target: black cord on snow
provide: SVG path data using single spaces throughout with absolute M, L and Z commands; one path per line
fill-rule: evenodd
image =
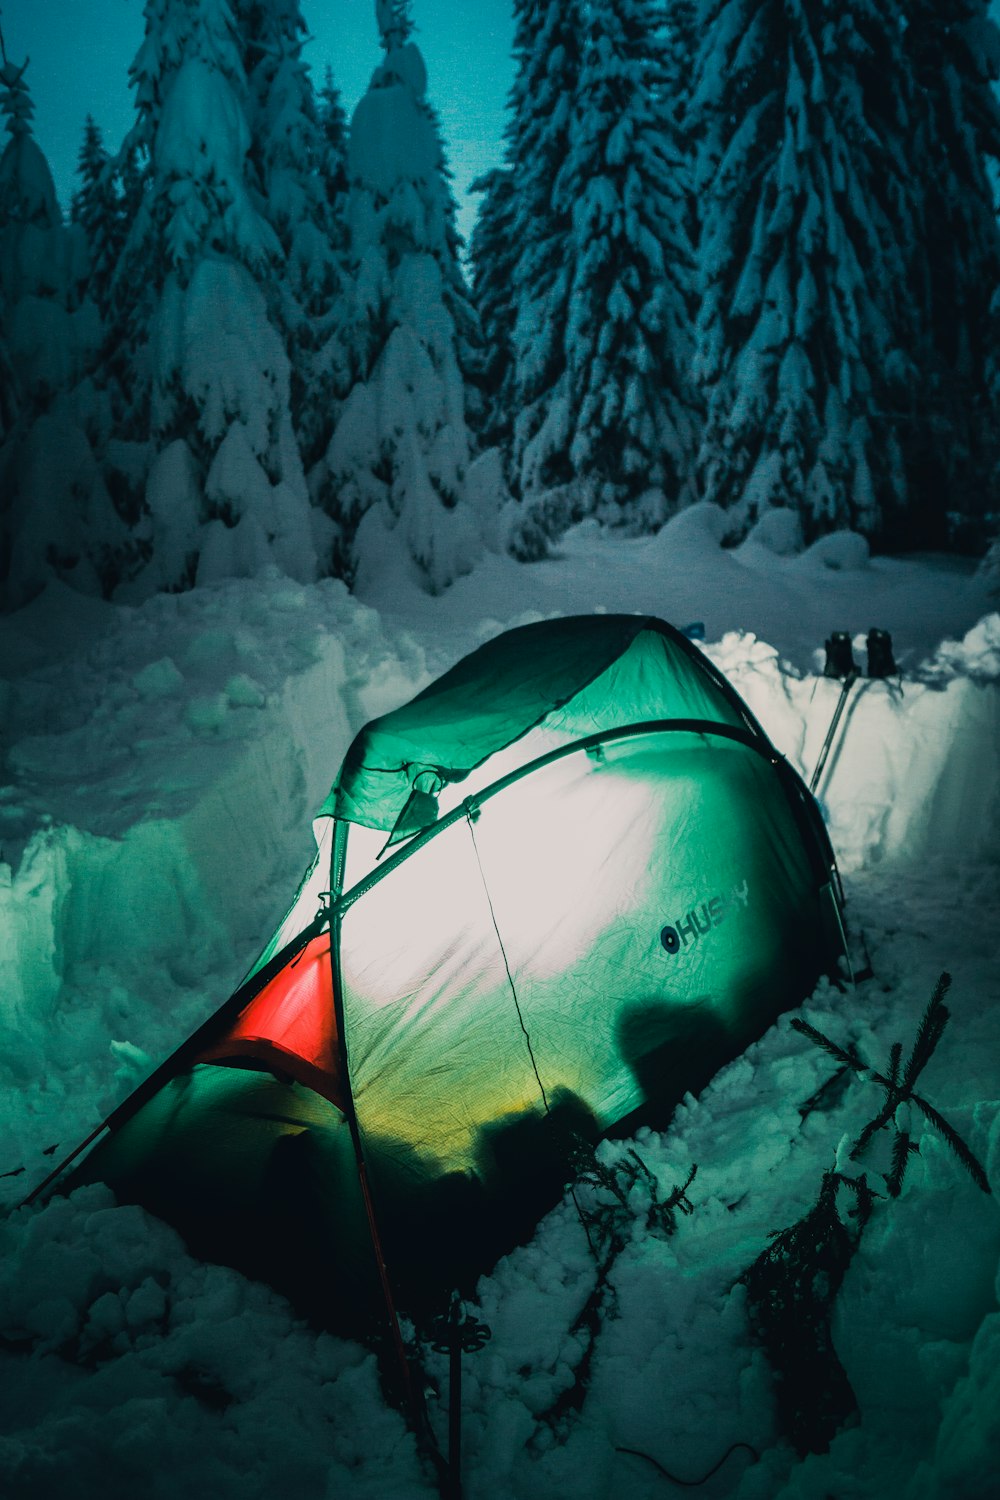
M 744 1442 L 736 1442 L 727 1450 L 717 1462 L 701 1479 L 684 1479 L 671 1473 L 656 1459 L 643 1451 L 623 1446 L 616 1446 L 616 1452 L 639 1457 L 652 1465 L 670 1482 L 683 1487 L 699 1487 L 713 1477 L 733 1453 L 739 1450 L 745 1450 L 750 1454 L 755 1462 L 759 1461 L 760 1455 L 752 1445 Z

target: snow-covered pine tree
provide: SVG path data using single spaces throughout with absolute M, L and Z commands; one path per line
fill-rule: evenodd
M 695 178 L 697 153 L 690 107 L 698 50 L 698 0 L 660 0 L 659 10 L 664 21 L 664 80 L 662 88 L 662 103 L 676 169 L 681 169 L 686 203 L 685 229 L 689 243 L 696 247 L 700 236 L 699 200 Z
M 100 129 L 92 115 L 88 114 L 85 119 L 83 137 L 77 163 L 77 174 L 80 180 L 80 187 L 73 196 L 71 204 L 71 219 L 82 224 L 86 230 L 102 208 L 100 200 L 100 183 L 109 159 Z
M 1000 229 L 988 164 L 1000 164 L 1000 107 L 994 87 L 1000 75 L 1000 33 L 989 14 L 989 0 L 910 0 L 903 42 L 917 83 L 911 147 L 920 226 L 909 276 L 910 294 L 924 302 L 920 377 L 913 385 L 906 445 L 910 499 L 906 519 L 907 541 L 922 543 L 945 541 L 946 512 L 980 513 L 997 509 L 999 491 L 995 474 L 1000 458 L 999 408 L 991 394 L 987 368 L 993 346 L 989 304 L 1000 286 Z
M 206 578 L 253 575 L 272 563 L 300 580 L 315 576 L 316 550 L 305 484 L 289 411 L 289 362 L 280 335 L 269 319 L 264 288 L 284 263 L 278 238 L 261 214 L 249 180 L 248 88 L 233 14 L 227 0 L 146 0 L 146 36 L 133 69 L 139 116 L 125 149 L 148 153 L 152 174 L 123 254 L 116 287 L 119 297 L 133 294 L 125 319 L 129 376 L 136 391 L 130 414 L 140 436 L 146 406 L 153 456 L 145 483 L 142 523 L 147 529 L 149 558 L 134 591 L 183 588 Z
M 325 152 L 322 173 L 334 220 L 339 223 L 342 215 L 346 214 L 348 123 L 340 92 L 335 82 L 331 65 L 327 64 L 324 70 L 324 81 L 318 93 L 318 119 L 324 140 Z
M 665 71 L 671 86 L 664 100 L 678 124 L 682 124 L 687 120 L 689 96 L 694 84 L 694 72 L 699 49 L 699 0 L 660 0 L 656 8 L 661 20 L 665 57 Z
M 92 116 L 87 115 L 77 169 L 80 185 L 71 202 L 71 220 L 80 227 L 86 242 L 88 262 L 87 293 L 104 319 L 108 316 L 111 283 L 126 235 L 129 215 L 135 209 L 136 197 L 127 205 L 125 189 L 120 172 L 104 146 L 101 131 Z
M 9 138 L 0 159 L 0 321 L 1 379 L 7 388 L 0 400 L 0 435 L 6 434 L 0 458 L 0 607 L 11 608 L 25 602 L 56 576 L 89 593 L 108 592 L 116 580 L 115 566 L 124 537 L 94 460 L 86 430 L 87 404 L 75 387 L 95 347 L 97 326 L 92 307 L 78 302 L 77 283 L 81 278 L 72 234 L 64 224 L 48 165 L 30 130 L 33 108 L 23 67 L 4 60 L 0 70 L 0 104 Z
M 272 283 L 273 317 L 283 333 L 291 368 L 291 406 L 293 425 L 307 471 L 329 443 L 336 404 L 344 380 L 343 359 L 338 350 L 337 316 L 342 299 L 346 262 L 346 228 L 343 202 L 338 200 L 327 174 L 344 172 L 342 163 L 332 159 L 331 140 L 321 119 L 318 101 L 301 55 L 306 31 L 299 0 L 236 0 L 235 6 L 250 91 L 251 164 L 255 174 L 261 212 L 275 230 L 284 254 L 283 274 Z
M 153 206 L 153 149 L 166 94 L 180 66 L 182 47 L 193 20 L 191 0 L 144 0 L 144 38 L 128 73 L 137 116 L 111 166 L 116 182 L 120 183 L 128 219 L 111 275 L 106 314 L 106 338 L 98 378 L 109 408 L 109 441 L 118 458 L 113 482 L 117 503 L 129 526 L 141 530 L 145 524 L 145 479 L 150 458 L 151 360 L 152 326 L 158 293 L 167 277 L 166 258 L 161 241 L 162 191 Z
M 518 251 L 514 238 L 514 178 L 510 168 L 500 167 L 485 174 L 473 183 L 471 191 L 483 194 L 470 243 L 472 299 L 482 328 L 482 357 L 475 377 L 482 400 L 482 421 L 479 436 L 484 446 L 497 446 L 507 454 L 513 433 L 513 335 L 515 316 L 513 273 Z
M 568 247 L 563 370 L 553 386 L 536 397 L 536 413 L 543 413 L 539 435 L 559 430 L 573 485 L 572 519 L 592 513 L 605 523 L 640 532 L 654 530 L 678 507 L 698 436 L 689 384 L 692 253 L 685 229 L 687 205 L 682 157 L 672 148 L 676 130 L 665 120 L 662 100 L 665 80 L 658 5 L 651 0 L 591 0 L 566 160 L 556 181 L 555 194 L 570 215 Z M 534 451 L 528 447 L 521 479 L 530 494 Z
M 70 383 L 76 369 L 69 314 L 72 277 L 71 251 L 48 164 L 33 135 L 31 125 L 34 109 L 25 76 L 26 67 L 6 62 L 0 68 L 0 104 L 8 136 L 0 163 L 0 226 L 4 252 L 0 260 L 0 290 L 6 309 L 4 330 L 23 396 L 30 409 L 39 410 Z
M 732 536 L 741 536 L 769 507 L 790 507 L 799 513 L 806 538 L 847 525 L 873 536 L 889 531 L 906 500 L 898 434 L 891 416 L 896 388 L 912 373 L 913 321 L 907 314 L 907 272 L 914 238 L 907 147 L 909 83 L 898 7 L 878 0 L 705 0 L 705 31 L 694 107 L 706 124 L 703 150 L 715 166 L 707 185 L 701 251 L 704 290 L 698 325 L 697 369 L 707 399 L 707 424 L 697 465 L 701 495 L 731 511 Z
M 339 566 L 344 575 L 363 581 L 386 565 L 412 570 L 424 587 L 437 592 L 471 566 L 481 547 L 476 522 L 461 494 L 470 450 L 459 349 L 460 320 L 473 318 L 457 260 L 453 200 L 443 168 L 443 150 L 435 119 L 426 102 L 426 69 L 420 52 L 411 39 L 412 24 L 407 3 L 377 0 L 376 8 L 383 58 L 352 117 L 348 158 L 352 278 L 347 342 L 354 381 L 324 460 L 341 530 Z
M 549 399 L 566 369 L 566 330 L 569 314 L 572 204 L 556 189 L 569 148 L 585 30 L 582 0 L 514 0 L 514 80 L 509 97 L 505 163 L 513 178 L 512 238 L 518 253 L 512 281 L 515 306 L 512 405 L 516 413 L 511 472 L 515 496 L 527 505 L 511 536 L 515 553 L 526 558 L 545 554 L 546 539 L 567 525 L 571 507 L 569 488 L 573 475 L 569 454 L 568 412 Z

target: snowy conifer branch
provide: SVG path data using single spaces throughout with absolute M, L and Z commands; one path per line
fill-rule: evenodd
M 888 1076 L 890 1085 L 895 1088 L 899 1082 L 899 1073 L 902 1051 L 902 1044 L 897 1042 L 893 1044 L 890 1050 L 890 1058 L 888 1072 Z
M 914 1094 L 911 1101 L 939 1133 L 979 1187 L 989 1195 L 992 1190 L 984 1168 L 972 1151 L 949 1123 L 921 1096 Z
M 944 971 L 939 978 L 927 1008 L 919 1024 L 912 1050 L 904 1071 L 902 1086 L 903 1090 L 911 1090 L 934 1051 L 950 1015 L 943 1002 L 951 983 L 951 975 Z
M 837 1061 L 856 1072 L 864 1068 L 864 1064 L 818 1030 L 800 1018 L 792 1018 L 791 1023 L 792 1027 L 813 1042 Z
M 938 1045 L 950 1017 L 944 998 L 951 985 L 951 974 L 942 972 L 919 1024 L 907 1062 L 900 1075 L 902 1043 L 892 1044 L 885 1074 L 870 1068 L 856 1052 L 849 1053 L 816 1028 L 798 1018 L 792 1019 L 792 1026 L 846 1068 L 850 1067 L 862 1080 L 878 1084 L 885 1092 L 883 1103 L 855 1140 L 849 1154 L 851 1160 L 862 1160 L 880 1131 L 892 1125 L 894 1129 L 890 1168 L 885 1178 L 890 1196 L 899 1196 L 909 1156 L 918 1152 L 919 1146 L 912 1141 L 908 1123 L 910 1104 L 915 1105 L 939 1133 L 979 1187 L 988 1194 L 991 1190 L 984 1168 L 955 1130 L 926 1100 L 914 1092 L 915 1085 Z

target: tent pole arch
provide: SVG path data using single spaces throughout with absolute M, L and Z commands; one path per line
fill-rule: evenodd
M 468 815 L 468 809 L 474 809 L 535 772 L 570 755 L 596 750 L 603 745 L 638 737 L 672 732 L 696 734 L 729 740 L 743 745 L 773 765 L 800 829 L 808 834 L 810 847 L 819 843 L 824 861 L 816 866 L 829 879 L 834 864 L 833 855 L 819 818 L 811 819 L 798 776 L 760 730 L 756 733 L 707 720 L 679 718 L 650 720 L 606 729 L 554 749 L 521 766 L 467 798 L 425 830 L 414 835 L 375 869 L 342 894 L 333 904 L 333 910 L 342 913 L 399 866 L 425 846 L 431 839 Z

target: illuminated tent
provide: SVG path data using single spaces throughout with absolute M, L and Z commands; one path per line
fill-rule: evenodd
M 675 1103 L 761 1034 L 781 1010 L 799 1002 L 843 953 L 837 874 L 815 802 L 720 673 L 683 635 L 653 618 L 602 615 L 541 622 L 507 632 L 467 657 L 405 706 L 369 724 L 357 737 L 316 823 L 318 854 L 283 922 L 234 996 L 118 1110 L 76 1179 L 100 1178 L 179 1225 L 195 1248 L 270 1279 L 337 1326 L 363 1322 L 377 1292 L 373 1267 L 384 1258 L 392 1291 L 408 1307 L 473 1273 L 510 1246 L 559 1195 L 569 1143 L 649 1119 L 663 1123 Z

